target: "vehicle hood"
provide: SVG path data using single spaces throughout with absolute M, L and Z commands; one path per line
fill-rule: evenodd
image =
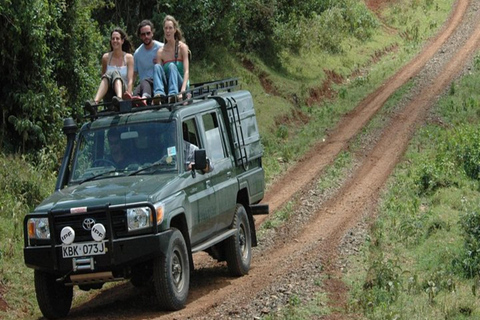
M 177 175 L 164 174 L 160 175 L 119 177 L 91 181 L 78 185 L 69 186 L 61 190 L 57 191 L 43 201 L 35 210 L 37 212 L 44 212 L 53 209 L 60 209 L 90 206 L 117 205 L 146 201 L 155 202 L 161 199 L 164 195 L 168 186 L 178 179 Z

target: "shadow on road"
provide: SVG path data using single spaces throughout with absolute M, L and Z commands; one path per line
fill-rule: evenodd
M 152 287 L 135 288 L 129 281 L 125 281 L 110 288 L 102 289 L 99 294 L 92 299 L 72 309 L 68 317 L 70 319 L 141 319 L 159 317 L 168 315 L 173 313 L 162 311 L 156 308 L 155 296 Z M 228 286 L 233 278 L 229 276 L 227 268 L 225 264 L 219 264 L 216 266 L 196 269 L 192 274 L 190 280 L 190 288 L 189 297 L 186 307 L 191 303 L 202 297 L 208 292 Z

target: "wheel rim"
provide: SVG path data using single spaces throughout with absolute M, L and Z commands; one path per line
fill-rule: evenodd
M 183 289 L 184 283 L 184 278 L 183 273 L 184 271 L 182 258 L 180 252 L 177 250 L 175 250 L 173 256 L 171 264 L 171 270 L 173 282 L 177 290 L 180 291 Z

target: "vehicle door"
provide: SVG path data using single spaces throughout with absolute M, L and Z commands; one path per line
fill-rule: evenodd
M 217 211 L 218 211 L 217 226 L 217 231 L 229 228 L 233 220 L 233 215 L 237 200 L 238 184 L 234 176 L 234 172 L 233 161 L 229 153 L 222 117 L 218 115 L 217 110 L 202 114 L 202 123 L 205 134 L 205 147 L 207 156 L 212 163 L 214 168 L 210 178 L 210 182 L 215 192 Z
M 194 177 L 188 167 L 189 163 L 193 161 L 192 155 L 195 148 L 203 149 L 203 142 L 199 135 L 197 118 L 193 117 L 182 122 L 182 132 L 183 138 L 180 142 L 182 153 L 182 162 L 186 184 L 185 190 L 188 204 L 190 207 L 189 223 L 191 227 L 191 241 L 192 245 L 197 244 L 211 235 L 215 230 L 217 211 L 215 194 L 210 179 L 210 174 L 196 170 Z

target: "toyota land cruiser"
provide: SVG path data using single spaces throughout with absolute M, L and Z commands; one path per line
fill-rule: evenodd
M 138 107 L 131 101 L 123 101 L 116 105 L 96 105 L 85 110 L 86 121 L 79 129 L 71 117 L 64 120 L 64 131 L 67 137 L 67 144 L 54 193 L 24 218 L 24 258 L 27 266 L 34 269 L 35 288 L 38 304 L 45 318 L 65 317 L 71 309 L 74 285 L 84 290 L 99 289 L 104 283 L 128 279 L 136 286 L 152 284 L 158 306 L 165 310 L 178 310 L 185 306 L 189 289 L 190 272 L 194 268 L 192 254 L 203 250 L 219 261 L 226 261 L 229 272 L 233 277 L 248 274 L 251 261 L 251 248 L 257 244 L 253 214 L 268 213 L 268 205 L 260 203 L 264 195 L 265 184 L 262 163 L 262 148 L 251 94 L 245 90 L 237 90 L 238 79 L 225 80 L 192 85 L 192 89 L 181 100 L 171 103 Z

